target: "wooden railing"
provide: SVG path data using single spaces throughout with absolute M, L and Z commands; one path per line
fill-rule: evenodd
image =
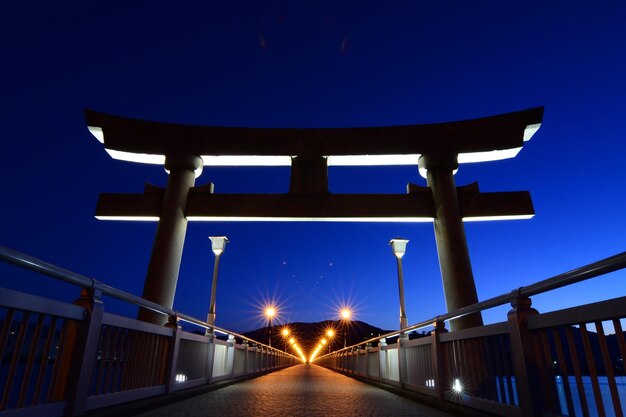
M 223 334 L 223 338 L 205 335 L 206 323 L 93 280 L 0 246 L 0 259 L 82 287 L 80 298 L 73 305 L 0 287 L 0 416 L 74 416 L 92 410 L 201 385 L 268 372 L 301 362 L 295 356 L 217 327 L 213 329 L 216 334 Z M 103 294 L 167 315 L 169 323 L 164 327 L 105 312 Z M 181 320 L 199 328 L 197 332 L 182 331 Z
M 626 404 L 626 376 L 624 363 L 626 351 L 623 323 L 626 318 L 626 296 L 582 306 L 541 314 L 531 307 L 531 296 L 618 270 L 626 268 L 626 252 L 462 309 L 424 321 L 395 333 L 385 335 L 318 357 L 316 363 L 344 373 L 422 394 L 443 405 L 451 403 L 504 416 L 623 416 Z M 505 321 L 480 327 L 449 332 L 445 328 L 445 321 L 508 303 L 512 306 Z M 430 327 L 434 330 L 424 337 L 409 339 L 409 332 Z

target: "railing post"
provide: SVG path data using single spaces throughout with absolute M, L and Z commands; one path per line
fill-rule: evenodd
M 214 333 L 208 335 L 207 358 L 207 374 L 208 378 L 207 381 L 209 384 L 213 382 L 213 377 L 215 357 L 216 346 L 215 342 L 216 338 Z
M 258 346 L 255 342 L 255 344 L 253 344 L 254 359 L 254 363 L 253 374 L 257 374 L 258 362 Z
M 367 342 L 365 348 L 365 374 L 368 379 L 369 379 L 370 376 L 369 355 L 371 348 L 371 342 Z
M 443 344 L 439 341 L 440 334 L 448 332 L 445 328 L 445 322 L 441 321 L 436 321 L 433 325 L 434 329 L 430 332 L 432 337 L 431 352 L 432 364 L 434 372 L 435 396 L 439 399 L 445 399 L 445 387 L 449 379 L 447 367 L 444 358 Z
M 242 343 L 243 348 L 244 352 L 244 360 L 243 375 L 244 377 L 247 376 L 248 370 L 248 350 L 249 346 L 248 344 L 248 340 L 244 339 Z
M 399 379 L 400 388 L 404 388 L 405 384 L 407 380 L 407 369 L 406 348 L 405 344 L 409 341 L 408 334 L 401 333 L 398 339 L 398 357 Z
M 523 417 L 536 417 L 541 416 L 546 412 L 558 411 L 554 400 L 553 384 L 546 384 L 549 370 L 546 365 L 540 350 L 541 342 L 537 333 L 527 330 L 527 318 L 538 314 L 537 310 L 531 307 L 531 298 L 518 296 L 511 301 L 512 308 L 508 313 L 508 319 L 511 350 L 511 358 L 514 370 L 519 402 Z
M 81 323 L 68 322 L 66 341 L 67 345 L 63 350 L 61 361 L 61 371 L 58 376 L 59 378 L 55 381 L 57 398 L 67 400 L 66 416 L 84 415 L 87 398 L 89 394 L 94 367 L 96 363 L 104 306 L 100 299 L 101 291 L 94 289 L 81 289 L 81 297 L 73 303 L 85 308 L 85 318 Z
M 234 364 L 235 352 L 235 336 L 233 335 L 228 335 L 228 341 L 227 339 L 228 344 L 227 351 L 227 369 L 229 370 L 230 378 L 231 379 L 235 378 L 234 377 L 235 368 Z
M 379 376 L 379 380 L 381 383 L 386 376 L 387 374 L 387 361 L 386 357 L 387 353 L 383 348 L 387 346 L 386 339 L 387 338 L 381 338 L 379 344 L 379 359 L 380 365 Z
M 172 338 L 169 342 L 168 357 L 167 380 L 166 378 L 167 389 L 167 393 L 172 393 L 175 389 L 178 354 L 180 343 L 180 327 L 178 318 L 176 315 L 168 316 L 168 321 L 164 326 L 173 330 Z

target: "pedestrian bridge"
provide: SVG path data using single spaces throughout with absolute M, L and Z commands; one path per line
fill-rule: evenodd
M 626 316 L 626 297 L 541 314 L 531 307 L 531 296 L 626 268 L 626 252 L 488 300 L 417 323 L 389 334 L 313 358 L 313 364 L 305 365 L 302 358 L 217 327 L 206 334 L 181 329 L 181 322 L 203 331 L 212 328 L 207 323 L 11 249 L 0 247 L 1 260 L 81 287 L 81 297 L 73 305 L 0 287 L 0 416 L 121 415 L 120 407 L 141 403 L 151 416 L 202 415 L 209 413 L 219 415 L 403 415 L 412 416 L 479 415 L 521 416 L 623 416 L 626 403 L 625 370 L 626 346 L 622 324 Z M 106 295 L 169 317 L 167 325 L 161 326 L 109 313 L 101 297 Z M 446 321 L 510 303 L 512 308 L 502 322 L 460 330 L 446 331 Z M 427 336 L 411 340 L 408 333 L 420 329 L 431 330 Z M 229 386 L 178 401 L 173 400 L 225 385 Z M 413 397 L 410 401 L 373 385 Z

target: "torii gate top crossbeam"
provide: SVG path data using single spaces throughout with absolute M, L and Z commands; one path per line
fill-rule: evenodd
M 291 165 L 291 157 L 328 157 L 328 165 L 416 165 L 420 155 L 442 151 L 458 155 L 458 163 L 494 160 L 514 157 L 539 127 L 543 116 L 543 106 L 520 111 L 464 121 L 429 124 L 379 127 L 333 128 L 252 128 L 186 125 L 148 121 L 111 115 L 86 109 L 84 114 L 91 133 L 102 142 L 112 157 L 128 161 L 163 164 L 167 155 L 183 153 L 202 157 L 204 165 L 286 165 Z

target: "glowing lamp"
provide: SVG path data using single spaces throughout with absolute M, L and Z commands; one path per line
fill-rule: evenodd
M 391 245 L 393 253 L 399 259 L 403 257 L 405 253 L 406 249 L 406 246 L 409 241 L 409 240 L 398 238 L 394 238 L 396 239 L 392 239 L 389 243 Z
M 211 240 L 212 248 L 212 250 L 216 256 L 220 256 L 223 252 L 225 247 L 228 240 L 225 236 L 213 236 L 208 238 Z
M 452 387 L 455 392 L 460 393 L 462 392 L 462 386 L 459 379 L 455 379 L 453 384 Z

